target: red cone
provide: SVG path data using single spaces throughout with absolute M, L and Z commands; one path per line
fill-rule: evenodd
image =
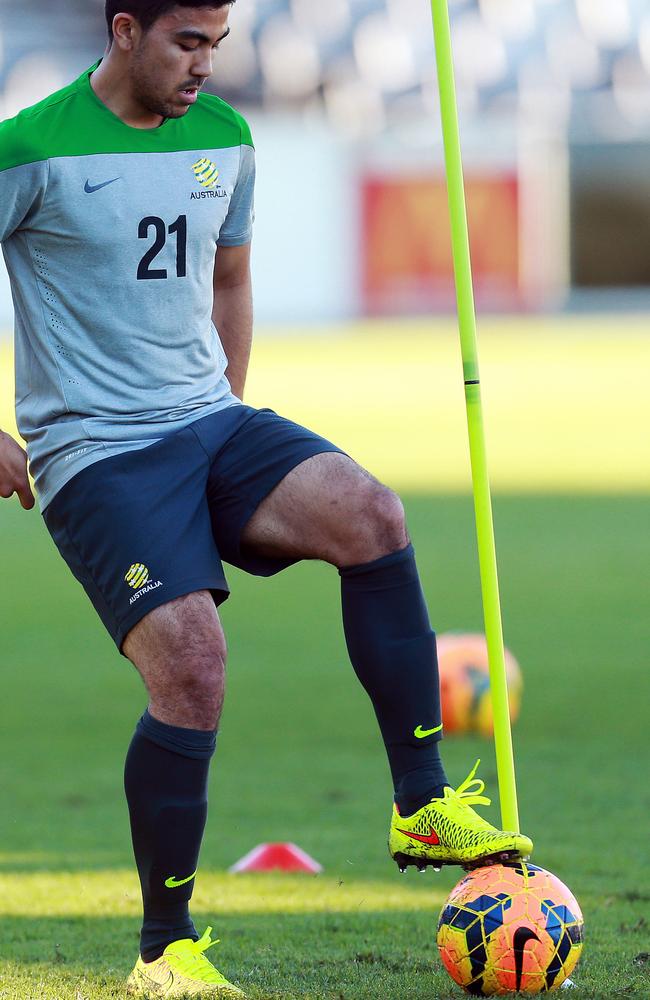
M 254 848 L 232 866 L 228 871 L 235 873 L 258 871 L 274 871 L 320 873 L 323 869 L 321 865 L 294 843 L 270 843 L 261 844 Z

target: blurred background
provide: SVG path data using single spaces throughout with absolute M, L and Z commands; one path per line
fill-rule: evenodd
M 454 291 L 430 9 L 426 0 L 236 0 L 231 13 L 232 34 L 220 49 L 210 87 L 245 113 L 252 124 L 258 159 L 257 214 L 253 259 L 258 345 L 249 385 L 250 402 L 270 404 L 334 437 L 376 473 L 402 489 L 469 489 L 454 314 Z M 482 319 L 484 380 L 494 484 L 503 490 L 646 490 L 650 485 L 646 375 L 650 349 L 645 314 L 650 308 L 650 6 L 638 0 L 450 0 L 477 302 Z M 106 37 L 102 0 L 0 0 L 0 117 L 8 117 L 75 78 L 102 54 Z M 11 329 L 12 309 L 8 282 L 0 264 L 0 331 Z M 11 428 L 11 382 L 5 345 L 0 420 Z M 437 468 L 421 459 L 435 432 Z M 410 433 L 394 420 L 387 399 L 404 414 Z M 332 408 L 328 387 L 336 381 L 340 406 Z
M 454 307 L 430 12 L 428 0 L 237 0 L 231 15 L 233 33 L 219 53 L 211 88 L 250 116 L 259 156 L 258 223 L 255 242 L 257 311 L 260 323 L 300 324 L 368 316 L 425 313 Z M 450 0 L 478 300 L 482 309 L 518 311 L 646 306 L 650 301 L 650 8 L 644 0 Z M 70 81 L 102 53 L 105 37 L 102 0 L 0 0 L 0 115 L 6 118 Z M 11 312 L 4 284 L 0 299 L 0 321 L 9 322 Z

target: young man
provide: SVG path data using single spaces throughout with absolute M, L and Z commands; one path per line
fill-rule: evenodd
M 326 560 L 340 571 L 345 634 L 352 664 L 373 703 L 389 759 L 396 794 L 388 846 L 398 865 L 474 864 L 493 857 L 524 857 L 533 849 L 529 838 L 490 827 L 470 806 L 487 802 L 473 773 L 456 791 L 449 787 L 437 749 L 442 735 L 435 644 L 399 499 L 330 443 L 268 410 L 255 410 L 242 403 L 252 332 L 250 253 L 255 158 L 246 122 L 220 99 L 199 93 L 212 71 L 214 52 L 228 34 L 229 2 L 190 0 L 107 0 L 110 43 L 103 60 L 63 90 L 0 126 L 0 233 L 12 282 L 16 316 L 17 414 L 48 530 L 123 654 L 137 666 L 149 693 L 149 707 L 138 723 L 126 760 L 125 786 L 144 907 L 141 953 L 127 984 L 132 994 L 243 996 L 208 961 L 209 929 L 200 940 L 188 913 L 205 821 L 207 777 L 224 695 L 225 641 L 216 608 L 229 595 L 221 560 L 266 577 L 303 558 Z M 33 507 L 25 454 L 15 440 L 0 436 L 0 494 Z

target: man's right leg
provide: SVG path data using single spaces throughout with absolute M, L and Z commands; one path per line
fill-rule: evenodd
M 142 888 L 144 915 L 141 937 L 141 956 L 148 963 L 160 957 L 168 945 L 180 939 L 199 939 L 188 911 L 207 813 L 207 785 L 209 765 L 215 748 L 216 731 L 223 703 L 226 644 L 212 596 L 206 590 L 181 597 L 150 611 L 127 635 L 122 650 L 140 672 L 149 695 L 149 707 L 138 724 L 126 760 L 125 787 L 129 808 L 134 851 Z
M 207 779 L 223 697 L 225 642 L 215 607 L 228 596 L 228 586 L 213 535 L 206 495 L 209 467 L 204 446 L 190 426 L 143 448 L 103 459 L 83 470 L 61 488 L 44 512 L 45 522 L 64 559 L 85 590 L 118 648 L 135 663 L 149 691 L 150 705 L 138 725 L 127 758 L 125 780 L 136 857 L 144 901 L 142 952 L 127 982 L 127 993 L 142 996 L 153 991 L 157 996 L 212 995 L 241 998 L 241 992 L 226 981 L 204 954 L 211 944 L 209 930 L 199 940 L 188 913 L 207 809 Z M 243 407 L 230 418 L 217 414 L 214 448 L 249 412 Z

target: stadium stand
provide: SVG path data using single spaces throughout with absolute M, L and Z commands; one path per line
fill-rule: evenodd
M 435 82 L 429 6 L 425 0 L 237 0 L 232 13 L 233 35 L 221 51 L 213 85 L 223 96 L 241 104 L 293 110 L 323 108 L 334 124 L 350 132 L 380 132 L 395 116 L 422 115 L 422 104 L 434 106 Z M 451 0 L 458 81 L 464 114 L 478 116 L 516 114 L 533 102 L 568 123 L 574 118 L 606 133 L 611 119 L 641 128 L 650 122 L 650 11 L 645 0 L 478 0 Z M 102 0 L 4 0 L 0 12 L 0 111 L 10 115 L 34 91 L 35 99 L 92 61 L 103 42 Z

